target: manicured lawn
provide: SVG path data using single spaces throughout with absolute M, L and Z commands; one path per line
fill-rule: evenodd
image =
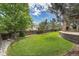
M 59 33 L 57 32 L 49 32 L 49 33 L 34 35 L 33 35 L 26 37 L 20 38 L 20 40 L 15 42 L 9 47 L 7 51 L 7 55 L 23 56 L 27 55 L 31 55 L 31 56 L 35 55 L 38 56 L 36 55 L 46 56 L 49 55 L 47 56 L 51 55 L 49 56 L 58 55 L 62 55 L 66 53 L 73 48 L 74 45 L 72 45 L 74 44 L 69 41 L 67 41 L 67 40 L 60 37 L 59 38 Z

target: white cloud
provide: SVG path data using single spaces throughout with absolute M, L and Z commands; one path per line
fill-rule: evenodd
M 31 3 L 30 2 L 29 7 L 31 11 L 31 14 L 36 16 L 40 15 L 42 11 L 47 11 L 48 7 L 48 4 L 44 3 Z M 35 5 L 36 5 L 36 6 L 35 7 Z
M 34 8 L 34 12 L 33 15 L 38 15 L 36 16 L 40 15 L 40 10 L 39 10 L 36 8 Z

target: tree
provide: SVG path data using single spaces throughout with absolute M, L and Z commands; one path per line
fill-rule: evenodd
M 73 4 L 69 3 L 71 4 L 65 3 L 53 3 L 52 3 L 50 8 L 49 6 L 49 11 L 50 9 L 51 13 L 54 13 L 60 21 L 64 21 L 63 22 L 63 30 L 65 31 L 69 29 L 69 26 L 72 21 L 73 23 L 73 19 L 75 18 L 71 17 L 71 15 L 76 14 L 78 14 L 79 10 L 79 4 Z M 62 18 L 61 19 L 61 17 L 62 17 Z M 64 20 L 62 20 L 62 19 L 63 19 Z M 70 21 L 70 19 L 71 19 L 71 20 Z
M 67 17 L 67 15 L 66 15 L 68 11 L 67 7 L 70 6 L 68 4 L 60 3 L 51 3 L 51 7 L 49 7 L 49 11 L 50 9 L 51 13 L 53 13 L 58 17 L 56 18 L 60 21 L 62 21 L 62 19 L 64 19 L 63 23 L 64 21 L 64 30 L 66 30 L 66 25 L 67 21 L 66 23 Z M 62 17 L 62 18 L 61 19 L 61 17 Z
M 27 30 L 26 29 L 31 26 L 32 22 L 31 18 L 29 14 L 29 9 L 28 4 L 0 4 L 0 16 L 1 20 L 0 21 L 2 23 L 0 23 L 2 30 L 9 32 L 14 32 Z
M 63 29 L 64 29 L 64 31 L 70 29 L 70 27 L 72 27 L 72 29 L 71 30 L 73 30 L 75 28 L 76 30 L 75 31 L 79 31 L 79 20 L 78 20 L 79 18 L 78 17 L 79 17 L 79 4 L 71 3 L 68 4 L 68 3 L 53 3 L 51 4 L 51 7 L 49 7 L 49 9 L 51 11 L 51 13 L 54 13 L 60 21 L 62 20 L 62 23 L 63 23 Z M 61 17 L 63 17 L 61 18 Z M 63 20 L 62 20 L 63 19 Z
M 79 19 L 78 21 L 79 17 L 79 4 L 77 4 L 73 3 L 75 4 L 70 4 L 71 8 L 70 10 L 72 11 L 70 12 L 71 14 L 70 20 L 71 18 L 70 22 L 71 20 L 74 21 L 70 23 L 74 24 L 72 26 L 73 29 L 75 29 L 75 31 L 79 31 Z
M 52 20 L 50 20 L 49 24 L 50 22 L 50 27 L 49 25 L 50 29 L 50 30 L 55 31 L 60 30 L 60 22 L 56 21 L 56 19 L 52 18 Z
M 40 23 L 39 26 L 38 31 L 41 32 L 46 32 L 48 29 L 48 25 L 47 18 L 46 20 Z

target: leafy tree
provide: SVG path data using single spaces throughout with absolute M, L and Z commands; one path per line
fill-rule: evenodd
M 63 18 L 65 20 L 62 22 L 66 22 L 64 24 L 64 30 L 66 27 L 66 23 L 67 17 L 66 13 L 68 12 L 67 8 L 68 4 L 60 3 L 51 3 L 51 7 L 49 7 L 49 11 L 50 9 L 51 13 L 54 13 L 57 17 L 57 19 L 61 22 Z M 62 17 L 62 18 L 61 19 L 61 17 Z
M 49 7 L 49 9 L 51 11 L 51 13 L 54 13 L 57 16 L 58 19 L 60 19 L 60 21 L 62 20 L 63 21 L 63 29 L 64 29 L 64 31 L 69 28 L 70 24 L 73 22 L 74 23 L 75 20 L 74 20 L 74 17 L 71 17 L 74 14 L 78 15 L 78 12 L 79 12 L 79 4 L 72 4 L 70 3 L 69 5 L 68 3 L 53 3 L 51 4 L 51 7 Z M 62 18 L 61 18 L 62 17 Z M 63 19 L 63 20 L 62 19 Z
M 1 17 L 0 24 L 1 30 L 3 30 L 9 32 L 23 31 L 32 25 L 32 21 L 30 16 L 29 13 L 29 9 L 28 4 L 21 4 L 17 3 L 19 4 L 0 4 L 0 19 Z
M 48 25 L 47 18 L 46 20 L 40 23 L 39 26 L 38 31 L 41 32 L 46 32 L 48 29 Z

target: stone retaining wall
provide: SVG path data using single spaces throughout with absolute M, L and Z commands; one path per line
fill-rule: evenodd
M 60 32 L 60 35 L 64 38 L 74 43 L 79 44 L 79 35 L 71 34 Z

